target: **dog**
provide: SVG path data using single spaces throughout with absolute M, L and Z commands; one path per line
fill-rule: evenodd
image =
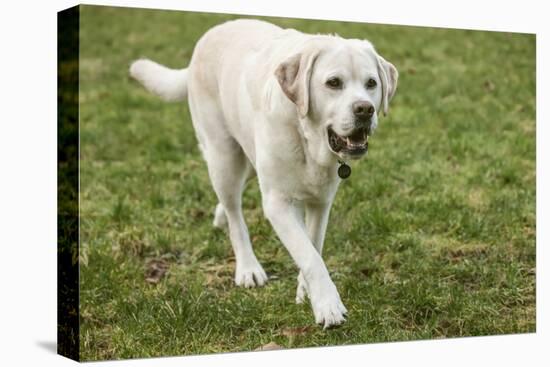
M 267 22 L 249 19 L 240 19 L 217 25 L 206 32 L 197 43 L 187 68 L 174 70 L 147 59 L 135 60 L 130 67 L 130 74 L 150 91 L 168 101 L 188 101 L 193 125 L 200 149 L 207 164 L 210 179 L 219 201 L 214 212 L 214 226 L 227 228 L 236 260 L 235 282 L 238 286 L 251 287 L 264 285 L 269 279 L 254 253 L 241 207 L 241 198 L 246 182 L 257 174 L 264 213 L 299 269 L 296 303 L 301 303 L 309 296 L 316 323 L 328 328 L 345 322 L 347 311 L 321 256 L 330 209 L 341 180 L 337 170 L 343 162 L 365 156 L 368 146 L 368 138 L 377 127 L 379 112 L 386 113 L 397 86 L 398 70 L 376 52 L 372 44 L 365 40 L 345 39 L 335 35 L 308 35 L 292 29 L 284 29 Z

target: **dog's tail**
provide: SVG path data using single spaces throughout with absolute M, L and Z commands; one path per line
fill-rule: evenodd
M 167 101 L 184 101 L 187 97 L 187 69 L 171 69 L 148 59 L 140 59 L 133 62 L 130 67 L 130 75 L 144 85 L 146 89 Z

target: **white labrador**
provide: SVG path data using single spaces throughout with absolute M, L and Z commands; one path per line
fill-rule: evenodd
M 241 196 L 247 179 L 257 174 L 262 195 L 264 212 L 279 237 L 300 269 L 296 299 L 300 304 L 307 294 L 310 298 L 316 322 L 328 327 L 342 323 L 347 311 L 323 261 L 321 255 L 329 213 L 340 179 L 337 175 L 339 162 L 364 156 L 368 147 L 367 138 L 377 125 L 377 116 L 380 111 L 387 112 L 388 104 L 396 89 L 398 73 L 395 67 L 380 56 L 368 41 L 324 35 L 310 35 L 257 20 L 235 20 L 213 27 L 197 42 L 189 67 L 181 70 L 173 70 L 146 59 L 137 60 L 130 66 L 130 74 L 149 90 L 169 101 L 188 100 L 194 128 L 219 202 L 215 210 L 214 226 L 228 225 L 230 238 L 236 259 L 235 284 L 247 287 L 262 286 L 268 279 L 253 250 L 241 208 Z

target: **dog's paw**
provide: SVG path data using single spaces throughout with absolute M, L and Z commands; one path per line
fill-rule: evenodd
M 347 311 L 345 307 L 340 301 L 333 303 L 329 303 L 318 306 L 314 309 L 315 319 L 317 324 L 322 325 L 324 329 L 337 326 L 345 322 L 346 318 Z
M 235 277 L 235 282 L 237 286 L 241 286 L 247 288 L 262 286 L 266 283 L 268 278 L 265 272 L 260 264 L 256 262 L 256 264 L 247 266 L 237 266 Z
M 316 323 L 322 325 L 324 329 L 340 325 L 341 324 L 346 321 L 347 310 L 341 301 L 337 291 L 335 290 L 330 296 L 326 296 L 322 299 L 316 302 L 311 301 Z

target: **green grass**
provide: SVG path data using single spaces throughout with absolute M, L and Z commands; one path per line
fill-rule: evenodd
M 186 66 L 196 41 L 210 27 L 235 16 L 84 6 L 81 21 L 81 216 L 80 283 L 81 357 L 86 360 L 193 354 L 251 350 L 272 341 L 286 348 L 530 332 L 535 331 L 535 41 L 534 35 L 270 18 L 274 23 L 312 33 L 337 33 L 344 37 L 368 38 L 400 71 L 399 87 L 388 117 L 383 119 L 371 143 L 368 158 L 354 164 L 352 177 L 341 185 L 331 215 L 323 256 L 350 315 L 344 326 L 326 332 L 315 325 L 309 304 L 294 305 L 297 269 L 262 214 L 257 182 L 251 183 L 243 198 L 245 215 L 258 258 L 272 278 L 267 287 L 244 290 L 233 285 L 234 260 L 227 235 L 211 226 L 216 200 L 196 144 L 186 104 L 166 104 L 143 90 L 126 75 L 131 60 L 146 56 L 173 67 Z M 170 267 L 157 285 L 145 282 L 146 263 L 152 259 L 163 259 Z

